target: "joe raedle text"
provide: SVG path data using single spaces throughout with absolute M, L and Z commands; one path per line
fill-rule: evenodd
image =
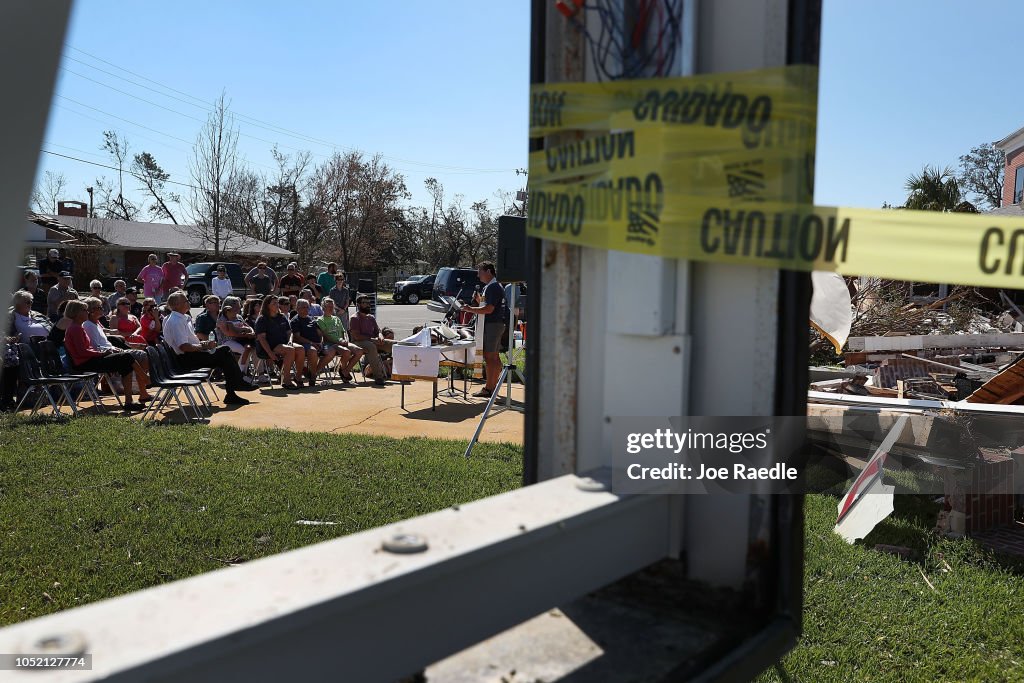
M 803 483 L 803 461 L 797 449 L 791 448 L 791 432 L 804 430 L 804 424 L 789 425 L 777 417 L 751 416 L 689 417 L 624 417 L 611 419 L 613 445 L 612 492 L 625 494 L 648 493 L 795 493 Z
M 646 467 L 638 463 L 630 464 L 626 469 L 626 476 L 633 480 L 711 480 L 752 480 L 768 481 L 787 480 L 796 481 L 798 477 L 798 469 L 780 461 L 769 467 L 755 467 L 737 463 L 727 466 L 715 467 L 700 463 L 695 466 L 689 466 L 678 463 L 671 463 L 662 467 Z

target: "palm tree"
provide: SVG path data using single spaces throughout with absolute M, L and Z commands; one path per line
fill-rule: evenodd
M 909 194 L 903 208 L 918 210 L 952 212 L 978 213 L 977 208 L 964 198 L 952 169 L 947 167 L 941 170 L 937 167 L 930 167 L 926 165 L 919 175 L 908 176 L 905 187 Z

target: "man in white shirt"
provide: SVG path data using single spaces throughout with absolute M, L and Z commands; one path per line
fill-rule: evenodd
M 168 297 L 167 302 L 172 311 L 164 323 L 163 332 L 164 340 L 177 355 L 178 362 L 186 371 L 209 367 L 219 368 L 223 372 L 226 392 L 224 400 L 225 405 L 244 405 L 249 403 L 248 399 L 238 396 L 236 392 L 253 390 L 257 388 L 247 381 L 227 346 L 218 346 L 216 341 L 202 341 L 195 335 L 192 319 L 187 315 L 190 309 L 186 293 L 178 291 L 173 293 Z
M 20 290 L 13 295 L 13 327 L 20 336 L 20 341 L 28 343 L 33 337 L 48 337 L 53 325 L 46 316 L 32 309 L 34 298 L 31 292 Z

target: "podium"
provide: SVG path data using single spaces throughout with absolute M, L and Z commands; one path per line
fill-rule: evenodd
M 444 345 L 421 346 L 402 344 L 395 344 L 392 348 L 393 368 L 391 378 L 402 382 L 401 406 L 404 410 L 405 383 L 409 381 L 429 381 L 433 383 L 432 402 L 432 410 L 436 410 L 437 388 L 438 375 L 440 367 L 472 367 L 475 357 L 477 340 L 463 340 Z M 453 373 L 448 374 L 450 396 L 455 394 Z M 465 375 L 463 395 L 467 394 Z

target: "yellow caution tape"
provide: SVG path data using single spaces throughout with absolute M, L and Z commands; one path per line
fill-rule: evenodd
M 587 83 L 548 83 L 531 86 L 530 137 L 537 137 L 572 130 L 606 130 L 612 118 L 618 116 L 620 125 L 636 126 L 652 125 L 691 129 L 705 136 L 736 141 L 749 150 L 769 144 L 775 132 L 772 125 L 785 121 L 815 121 L 817 68 L 800 65 L 725 74 L 710 74 L 687 77 Z
M 1024 288 L 1024 219 L 1004 216 L 938 213 L 922 211 L 853 209 L 772 202 L 740 202 L 708 197 L 667 194 L 659 174 L 652 172 L 644 176 L 622 177 L 601 186 L 540 185 L 531 187 L 527 229 L 530 236 L 593 247 L 666 257 L 800 270 L 830 270 L 842 273 L 926 282 L 953 282 L 980 286 Z
M 984 286 L 1024 288 L 1024 219 L 1003 216 L 820 207 L 799 200 L 810 197 L 813 178 L 817 73 L 813 67 L 791 66 L 745 73 L 602 83 L 564 83 L 532 87 L 530 136 L 563 134 L 543 150 L 530 155 L 529 235 L 584 246 L 676 258 L 802 270 L 832 270 L 840 273 L 927 282 L 953 282 Z

